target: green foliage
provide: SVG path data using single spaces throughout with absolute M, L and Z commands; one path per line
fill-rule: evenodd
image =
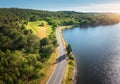
M 70 44 L 68 44 L 66 48 L 68 56 L 72 51 L 72 49 Z
M 44 76 L 44 72 L 40 73 L 39 74 L 39 70 L 43 68 L 44 62 L 47 61 L 53 52 L 57 44 L 56 38 L 55 35 L 55 28 L 51 29 L 51 32 L 47 38 L 40 39 L 40 38 L 33 33 L 33 30 L 35 29 L 26 29 L 26 25 L 28 24 L 28 21 L 36 21 L 44 17 L 39 17 L 41 16 L 36 13 L 38 12 L 33 10 L 15 9 L 0 9 L 0 49 L 0 62 L 1 60 L 0 67 L 0 82 L 4 84 L 12 84 L 16 83 L 19 84 L 23 84 L 30 81 Z M 44 26 L 44 23 L 39 22 L 35 24 L 34 25 L 38 24 L 36 25 L 38 26 Z M 44 15 L 44 11 L 40 11 L 39 13 L 43 16 Z M 54 26 L 52 23 L 51 26 L 53 25 L 53 27 L 57 27 L 55 23 Z M 30 13 L 33 12 L 35 13 Z
M 74 57 L 72 53 L 71 52 L 68 56 L 70 60 L 74 60 Z
M 40 46 L 41 59 L 39 60 L 43 61 L 47 60 L 51 55 L 54 50 L 54 45 L 53 47 L 52 41 L 49 40 L 49 38 L 44 38 L 42 39 L 41 40 L 41 48 Z M 46 58 L 47 58 L 47 59 L 46 60 Z
M 83 20 L 80 22 L 80 26 L 84 27 L 88 27 L 90 25 L 90 21 L 88 20 Z
M 120 16 L 119 14 L 107 13 L 82 13 L 71 11 L 62 11 L 54 12 L 44 11 L 38 10 L 22 9 L 12 8 L 8 9 L 4 8 L 1 8 L 0 11 L 0 22 L 7 24 L 12 24 L 10 23 L 19 21 L 22 22 L 26 21 L 25 24 L 27 24 L 27 21 L 33 21 L 42 20 L 46 20 L 50 26 L 51 25 L 54 28 L 60 25 L 78 25 L 87 26 L 85 25 L 91 26 L 106 25 L 118 23 L 120 20 Z
M 38 26 L 40 26 L 44 27 L 44 23 L 42 23 Z
M 23 56 L 26 54 L 16 50 L 15 52 L 8 50 L 7 50 L 4 52 L 0 50 L 1 55 L 0 56 L 1 61 L 0 68 L 1 69 L 0 73 L 2 77 L 1 80 L 2 80 L 6 83 L 13 84 L 16 82 L 20 81 L 22 82 L 23 80 L 23 82 L 27 80 L 27 81 L 31 80 L 31 78 L 33 79 L 39 77 L 35 74 L 38 73 L 39 69 L 41 69 L 42 67 L 41 61 L 40 63 L 39 61 L 39 54 L 30 54 L 26 57 L 27 56 Z
M 70 61 L 69 64 L 73 66 L 74 65 L 73 61 Z
M 116 14 L 108 13 L 110 14 L 97 14 L 93 13 L 89 14 L 85 13 L 81 13 L 70 11 L 51 12 L 47 11 L 33 10 L 27 9 L 7 8 L 0 8 L 0 84 L 24 84 L 32 80 L 43 77 L 45 73 L 44 72 L 40 73 L 39 72 L 40 69 L 44 68 L 44 62 L 45 62 L 49 59 L 51 55 L 54 51 L 55 47 L 59 46 L 58 45 L 55 35 L 55 31 L 56 27 L 63 25 L 75 25 L 84 27 L 89 26 L 108 25 L 118 23 L 120 20 L 120 15 Z M 29 29 L 26 29 L 26 27 L 30 22 L 28 21 L 32 21 L 30 26 L 38 24 L 37 25 L 37 27 L 42 26 L 42 27 L 46 24 L 40 22 L 37 20 L 43 20 L 45 21 L 52 27 L 50 31 L 51 31 L 46 38 L 41 39 L 34 33 L 38 33 L 36 28 L 32 27 L 29 27 Z M 71 53 L 72 50 L 70 44 L 68 44 L 67 49 L 69 57 L 69 58 L 73 60 L 74 59 Z M 34 21 L 38 21 L 37 23 L 32 22 Z M 72 62 L 69 64 L 73 64 Z
M 34 22 L 32 21 L 38 21 L 39 20 L 39 16 L 32 16 L 31 18 L 30 16 L 30 21 Z

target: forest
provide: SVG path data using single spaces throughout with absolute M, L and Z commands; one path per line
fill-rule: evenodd
M 58 45 L 55 34 L 55 31 L 58 26 L 65 26 L 69 25 L 80 26 L 84 28 L 88 27 L 89 26 L 110 25 L 120 23 L 120 16 L 119 14 L 109 13 L 83 13 L 71 11 L 49 11 L 37 10 L 29 9 L 9 8 L 0 8 L 0 84 L 25 84 L 32 80 L 38 79 L 43 77 L 45 75 L 40 73 L 39 74 L 39 70 L 43 68 L 44 68 L 44 62 L 45 62 L 50 58 L 51 54 L 55 52 L 55 49 Z M 50 34 L 46 37 L 45 38 L 41 38 L 34 34 L 32 30 L 28 30 L 25 26 L 29 23 L 27 22 L 33 22 L 35 21 L 46 21 L 49 26 L 51 26 L 52 30 Z M 42 24 L 38 26 L 44 26 L 44 24 Z

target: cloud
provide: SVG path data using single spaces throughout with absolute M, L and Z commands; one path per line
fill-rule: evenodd
M 93 11 L 98 12 L 120 12 L 120 3 L 109 3 L 107 4 L 92 4 L 87 6 L 83 6 L 74 8 L 74 10 L 79 11 L 79 10 L 82 11 L 87 12 L 85 11 L 89 12 L 87 11 L 91 11 L 95 12 Z
M 64 10 L 69 10 L 83 12 L 115 12 L 120 13 L 120 3 L 112 3 L 100 4 L 96 4 L 92 3 L 94 4 L 90 4 L 86 6 L 82 6 L 72 7 L 64 8 Z M 59 10 L 63 10 L 61 9 L 56 9 Z

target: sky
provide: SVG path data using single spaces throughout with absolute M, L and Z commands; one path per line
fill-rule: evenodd
M 0 0 L 0 8 L 20 8 L 33 9 L 42 10 L 57 11 L 70 11 L 85 12 L 119 12 L 120 14 L 120 0 Z

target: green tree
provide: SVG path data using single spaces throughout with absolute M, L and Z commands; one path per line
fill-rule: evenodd
M 69 43 L 66 48 L 67 50 L 67 54 L 69 55 L 72 51 L 71 45 Z

